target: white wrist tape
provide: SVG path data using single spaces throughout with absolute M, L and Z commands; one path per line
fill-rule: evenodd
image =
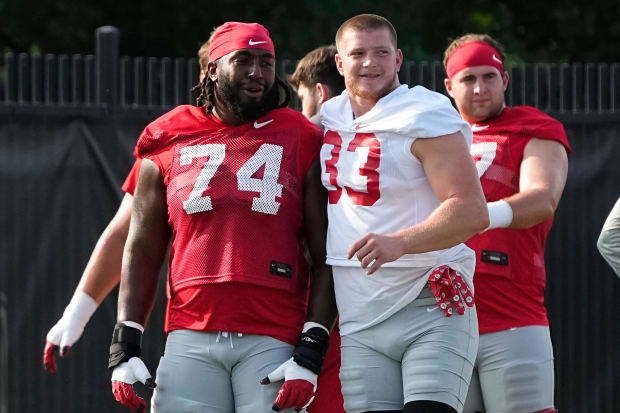
M 510 205 L 504 200 L 492 202 L 487 203 L 488 210 L 489 216 L 489 225 L 485 231 L 490 229 L 499 228 L 504 228 L 510 226 L 513 220 L 513 211 Z
M 308 322 L 305 322 L 303 327 L 302 332 L 303 333 L 307 332 L 310 329 L 316 327 L 322 328 L 324 330 L 329 334 L 329 330 L 324 326 L 322 324 L 310 321 L 306 321 Z
M 82 291 L 76 291 L 70 302 L 67 306 L 62 317 L 68 320 L 73 320 L 82 326 L 85 326 L 93 314 L 96 310 L 98 306 L 97 302 L 87 294 Z

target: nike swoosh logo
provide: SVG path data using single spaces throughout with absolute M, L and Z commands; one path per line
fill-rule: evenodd
M 355 127 L 355 131 L 356 130 L 362 129 L 367 127 L 369 125 L 356 125 Z
M 492 54 L 492 59 L 501 64 L 503 64 L 503 62 L 494 54 Z
M 266 41 L 253 41 L 251 38 L 248 43 L 249 43 L 250 46 L 266 43 L 268 42 Z
M 254 122 L 254 127 L 258 129 L 274 121 L 274 119 L 271 119 L 264 122 L 260 123 L 257 121 Z
M 428 308 L 427 306 L 426 311 L 429 313 L 434 311 L 438 309 L 440 307 L 435 306 L 435 307 Z
M 491 125 L 476 126 L 478 125 L 472 125 L 472 131 L 474 132 L 478 132 L 486 129 Z

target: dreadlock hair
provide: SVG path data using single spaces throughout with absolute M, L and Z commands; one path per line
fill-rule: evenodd
M 212 113 L 212 111 L 215 105 L 215 84 L 207 74 L 198 85 L 194 86 L 192 90 L 200 90 L 200 94 L 196 101 L 196 106 L 204 106 L 208 114 Z M 276 88 L 273 101 L 268 103 L 269 107 L 268 111 L 278 108 L 282 108 L 288 106 L 291 96 L 290 86 L 285 82 L 276 74 L 274 87 Z M 280 104 L 281 96 L 279 89 L 280 87 L 284 93 L 284 99 Z
M 215 84 L 208 75 L 205 75 L 202 81 L 198 85 L 194 86 L 192 90 L 200 90 L 200 94 L 196 100 L 196 105 L 205 107 L 208 114 L 212 112 L 215 102 Z

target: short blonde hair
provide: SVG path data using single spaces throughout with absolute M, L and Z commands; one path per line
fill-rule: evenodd
M 372 31 L 382 29 L 386 29 L 390 34 L 395 48 L 397 48 L 397 34 L 392 24 L 384 17 L 374 14 L 360 14 L 349 19 L 343 23 L 337 31 L 335 41 L 337 46 L 345 31 L 350 29 L 357 32 L 364 31 Z

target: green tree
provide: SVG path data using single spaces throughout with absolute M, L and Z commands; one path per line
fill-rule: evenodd
M 98 2 L 67 0 L 39 0 L 33 3 L 17 0 L 0 0 L 0 50 L 19 52 L 38 51 L 45 53 L 92 53 L 94 48 L 93 31 L 101 25 L 114 25 L 122 31 L 121 52 L 126 55 L 161 56 L 193 56 L 201 42 L 206 40 L 212 28 L 228 20 L 260 22 L 269 28 L 276 44 L 278 57 L 293 59 L 301 57 L 311 48 L 333 42 L 334 34 L 341 23 L 355 14 L 369 12 L 383 15 L 391 20 L 399 33 L 399 44 L 408 60 L 439 60 L 449 38 L 468 32 L 487 32 L 503 42 L 512 58 L 521 61 L 620 61 L 620 2 L 613 0 L 584 1 L 580 0 L 549 0 L 545 2 L 501 2 L 486 0 L 474 0 L 466 3 L 453 0 L 416 2 L 407 1 L 343 0 L 304 0 L 290 1 L 256 0 L 251 3 L 239 0 L 219 1 L 143 0 Z

